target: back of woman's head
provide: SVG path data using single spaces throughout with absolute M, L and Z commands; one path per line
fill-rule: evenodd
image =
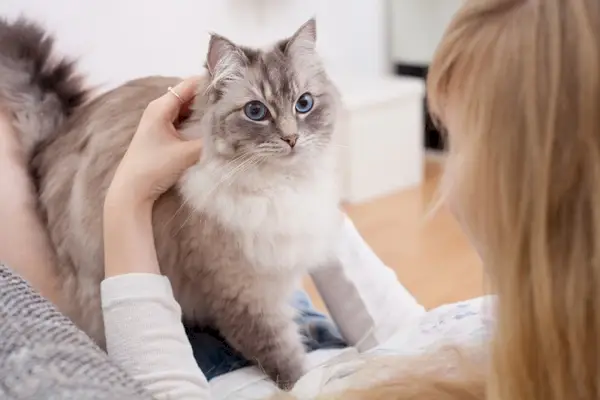
M 600 274 L 600 2 L 596 0 L 469 0 L 451 23 L 432 64 L 428 81 L 428 93 L 432 109 L 448 129 L 450 148 L 446 191 L 457 215 L 481 252 L 494 291 L 499 295 L 497 331 L 492 351 L 487 390 L 489 400 L 600 399 Z

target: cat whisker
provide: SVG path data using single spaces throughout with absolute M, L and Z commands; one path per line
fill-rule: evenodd
M 303 144 L 301 145 L 309 145 L 314 143 L 317 141 L 319 141 L 319 138 L 313 135 L 313 136 L 306 137 L 301 143 Z
M 221 179 L 215 188 L 217 187 L 226 180 L 233 177 L 235 175 L 246 165 L 250 163 L 251 163 L 254 158 L 253 156 L 255 156 L 253 153 L 252 155 L 240 163 L 234 168 L 230 171 L 224 176 Z
M 265 159 L 271 157 L 276 156 L 282 154 L 281 152 L 277 151 L 264 151 L 257 154 L 261 157 Z
M 238 175 L 244 173 L 254 166 L 259 166 L 260 162 L 267 158 L 259 155 L 256 155 L 252 160 L 244 165 L 245 168 L 241 169 L 237 172 Z M 230 184 L 234 181 L 233 179 L 229 179 L 229 181 L 226 185 L 232 185 Z
M 164 224 L 162 228 L 162 232 L 164 233 L 164 232 L 173 221 L 176 217 L 184 208 L 187 205 L 188 201 L 186 198 L 182 198 L 182 202 L 181 204 L 175 212 L 172 217 L 167 220 Z
M 205 203 L 209 200 L 211 195 L 224 183 L 228 180 L 230 180 L 248 164 L 252 163 L 253 159 L 253 154 L 245 153 L 226 163 L 224 168 L 227 168 L 238 161 L 243 160 L 238 164 L 236 165 L 224 174 L 218 182 L 209 190 L 203 195 L 204 201 L 203 203 Z M 179 228 L 177 231 L 178 233 L 189 220 L 191 215 L 191 212 L 190 214 Z M 202 205 L 198 206 L 195 208 L 202 208 Z
M 208 201 L 211 194 L 217 190 L 217 188 L 229 181 L 227 184 L 229 185 L 233 180 L 233 176 L 244 172 L 254 165 L 257 165 L 264 158 L 251 155 L 250 157 L 243 161 L 217 183 L 207 194 L 204 198 L 204 202 Z M 189 221 L 193 214 L 193 210 L 190 210 L 186 218 L 178 229 L 175 233 L 176 236 Z M 203 208 L 201 206 L 196 208 Z
M 268 374 L 266 370 L 258 358 L 254 357 L 255 364 L 256 366 L 263 374 L 268 376 Z
M 194 210 L 190 209 L 188 210 L 188 214 L 187 216 L 183 222 L 176 231 L 173 236 L 176 236 L 183 228 L 189 221 L 192 216 L 194 212 Z
M 262 150 L 258 153 L 267 154 L 277 154 L 282 153 L 282 150 L 278 148 L 273 148 L 271 149 L 260 149 Z
M 281 147 L 277 146 L 274 146 L 270 147 L 266 147 L 260 148 L 260 152 L 275 153 L 283 152 L 281 151 L 283 150 Z
M 236 173 L 236 175 L 242 175 L 251 168 L 256 165 L 257 165 L 257 158 L 253 158 L 252 160 L 247 163 L 244 164 L 244 167 L 239 169 Z M 231 179 L 225 180 L 224 180 L 222 184 L 224 185 L 231 186 L 231 184 L 235 181 L 232 176 Z
M 187 199 L 183 198 L 182 200 L 182 204 L 180 206 L 169 220 L 164 224 L 163 228 L 163 232 L 168 226 L 177 216 L 185 207 L 188 203 Z M 227 168 L 239 160 L 242 159 L 247 156 L 251 156 L 251 154 L 247 153 L 242 153 L 241 155 L 237 156 L 225 164 L 224 168 Z M 186 220 L 186 221 L 189 220 L 189 216 Z
M 253 159 L 253 155 L 251 153 L 250 155 L 233 168 L 223 175 L 219 181 L 203 196 L 206 201 L 214 191 L 226 181 L 236 175 L 237 172 L 241 169 Z M 230 165 L 233 161 L 227 164 L 225 165 Z M 241 159 L 237 158 L 233 160 Z
M 237 156 L 231 160 L 226 163 L 223 168 L 228 168 L 232 166 L 235 168 L 238 166 L 233 166 L 236 162 L 242 160 L 242 159 L 251 157 L 253 155 L 250 153 L 244 153 L 238 156 Z
M 265 142 L 263 143 L 262 143 L 257 146 L 258 148 L 267 147 L 273 147 L 273 146 L 277 147 L 281 146 L 279 144 L 272 142 Z

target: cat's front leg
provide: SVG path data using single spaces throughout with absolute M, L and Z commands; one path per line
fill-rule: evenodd
M 247 359 L 256 362 L 265 373 L 276 382 L 279 387 L 285 390 L 289 390 L 304 373 L 305 352 L 301 337 L 296 324 L 293 320 L 294 310 L 286 304 L 270 304 L 266 301 L 245 301 L 239 297 L 235 302 L 220 313 L 216 325 L 223 337 Z

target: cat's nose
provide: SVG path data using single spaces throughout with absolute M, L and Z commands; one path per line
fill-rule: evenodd
M 299 135 L 297 134 L 290 134 L 292 135 L 288 135 L 282 136 L 282 140 L 289 144 L 289 145 L 292 149 L 296 145 Z

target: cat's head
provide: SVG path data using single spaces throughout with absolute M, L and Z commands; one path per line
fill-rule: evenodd
M 316 24 L 313 18 L 296 31 L 294 35 L 264 50 L 243 47 L 219 35 L 211 35 L 206 65 L 211 79 L 207 91 L 211 122 L 211 139 L 213 151 L 226 158 L 253 156 L 265 161 L 293 163 L 297 160 L 304 160 L 320 154 L 329 147 L 332 139 L 339 101 L 338 92 L 326 74 L 316 50 Z

